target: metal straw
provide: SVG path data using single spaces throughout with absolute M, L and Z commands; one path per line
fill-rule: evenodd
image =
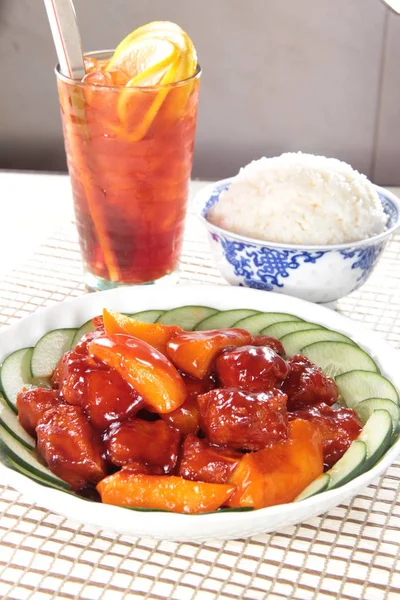
M 80 81 L 86 76 L 80 35 L 77 24 L 76 16 L 72 0 L 44 0 L 45 5 L 58 57 L 61 74 L 73 80 Z M 106 219 L 93 191 L 91 183 L 91 175 L 88 171 L 85 159 L 80 146 L 80 136 L 72 136 L 73 154 L 80 164 L 81 182 L 85 191 L 86 200 L 100 246 L 103 252 L 104 259 L 108 272 L 109 279 L 117 282 L 120 278 L 118 266 L 108 234 Z M 81 127 L 83 122 L 87 125 L 85 114 L 85 101 L 82 89 L 77 88 L 76 94 L 82 94 L 78 109 L 72 105 L 71 110 L 80 110 L 80 117 Z M 81 132 L 81 136 L 86 135 Z
M 60 67 L 61 74 L 75 80 L 82 80 L 85 74 L 85 69 L 80 35 L 77 23 L 75 11 L 72 0 L 44 0 Z

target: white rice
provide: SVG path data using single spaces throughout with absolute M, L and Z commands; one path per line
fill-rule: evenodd
M 290 244 L 315 245 L 329 245 L 364 240 L 384 231 L 387 219 L 376 191 L 367 178 L 345 163 L 336 159 L 300 153 L 285 153 L 275 158 L 263 158 L 252 162 L 240 170 L 228 190 L 222 193 L 219 200 L 208 213 L 207 218 L 210 222 L 226 230 L 257 239 Z

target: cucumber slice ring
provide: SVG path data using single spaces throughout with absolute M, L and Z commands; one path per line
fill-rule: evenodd
M 234 327 L 242 328 L 247 330 L 250 334 L 254 335 L 259 334 L 261 330 L 274 323 L 285 321 L 303 321 L 300 318 L 290 314 L 284 313 L 274 313 L 263 313 L 254 315 L 240 320 L 234 323 Z
M 322 473 L 318 478 L 313 481 L 295 498 L 294 502 L 300 501 L 308 498 L 325 491 L 328 487 L 330 483 L 330 477 L 329 473 Z
M 378 368 L 376 364 L 373 360 L 367 353 L 357 346 L 340 341 L 319 341 L 311 344 L 302 348 L 301 353 L 314 363 L 324 370 L 326 374 L 332 377 L 348 372 L 354 368 L 361 370 L 373 372 L 377 372 Z
M 304 348 L 318 342 L 345 342 L 354 346 L 354 342 L 348 337 L 340 333 L 324 328 L 319 328 L 317 329 L 310 329 L 303 331 L 295 331 L 282 337 L 280 342 L 283 344 L 285 351 L 288 356 L 292 356 L 296 354 L 301 354 Z
M 9 405 L 0 394 L 0 423 L 15 439 L 29 450 L 33 450 L 36 444 L 34 438 L 29 435 L 21 425 L 16 414 L 9 406 Z
M 324 329 L 320 325 L 303 321 L 284 321 L 270 325 L 264 329 L 259 332 L 263 335 L 266 335 L 280 339 L 284 336 L 290 333 L 297 331 L 320 329 Z
M 219 329 L 224 329 L 233 327 L 236 322 L 244 318 L 257 314 L 257 311 L 249 309 L 233 309 L 235 310 L 222 311 L 208 317 L 196 325 L 195 330 L 199 331 Z
M 43 486 L 65 492 L 70 493 L 66 488 L 61 485 L 56 484 L 55 480 L 51 482 L 47 479 L 40 477 L 38 474 L 34 473 L 15 461 L 15 460 L 5 453 L 7 458 L 8 466 L 13 470 L 29 478 Z
M 355 408 L 359 418 L 365 424 L 375 411 L 380 410 L 385 410 L 390 414 L 392 421 L 392 433 L 395 433 L 399 424 L 400 418 L 400 410 L 398 404 L 389 399 L 383 398 L 369 398 L 358 403 Z
M 93 323 L 91 319 L 85 323 L 77 330 L 75 335 L 74 336 L 71 344 L 71 348 L 74 348 L 82 338 L 85 335 L 94 331 L 95 329 L 95 325 L 94 327 Z
M 364 470 L 364 466 L 367 456 L 367 448 L 365 443 L 360 440 L 355 440 L 344 454 L 328 472 L 330 479 L 327 489 L 330 490 L 342 486 L 361 474 Z
M 31 358 L 33 354 L 33 348 L 24 348 L 11 353 L 4 361 L 0 373 L 0 380 L 5 398 L 11 409 L 16 413 L 17 411 L 15 403 L 18 392 L 25 386 L 30 384 L 32 380 L 31 363 Z
M 2 443 L 4 452 L 14 461 L 33 474 L 66 489 L 70 488 L 69 484 L 64 481 L 54 474 L 39 461 L 35 453 L 22 446 L 20 443 L 1 426 L 0 427 L 0 440 Z
M 363 471 L 369 470 L 381 457 L 389 447 L 392 434 L 392 418 L 388 411 L 380 409 L 377 410 L 371 415 L 358 438 L 361 441 L 365 443 L 367 452 L 366 460 L 363 466 Z
M 389 399 L 398 404 L 399 400 L 398 394 L 393 384 L 380 374 L 357 369 L 338 375 L 335 380 L 348 408 L 356 408 L 358 403 L 371 397 L 384 398 Z
M 70 350 L 77 331 L 76 329 L 56 329 L 44 335 L 37 343 L 34 348 L 31 361 L 31 368 L 33 377 L 37 378 L 50 377 L 64 353 Z
M 156 322 L 166 311 L 162 310 L 146 310 L 140 312 L 127 314 L 128 316 L 136 320 L 143 322 L 152 324 Z
M 167 325 L 178 325 L 188 331 L 194 330 L 198 323 L 199 323 L 206 318 L 219 312 L 219 310 L 204 306 L 185 306 L 167 311 L 155 321 Z

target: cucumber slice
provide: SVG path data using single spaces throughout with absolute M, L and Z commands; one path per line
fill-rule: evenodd
M 361 474 L 364 470 L 364 466 L 367 455 L 367 448 L 365 443 L 360 440 L 355 440 L 345 453 L 331 469 L 326 472 L 330 475 L 330 480 L 327 488 L 328 490 L 336 488 L 345 484 Z
M 301 319 L 293 315 L 288 314 L 284 313 L 277 313 L 272 312 L 268 313 L 262 313 L 247 317 L 238 321 L 233 325 L 236 327 L 243 328 L 253 335 L 257 334 L 268 326 L 274 323 L 285 321 L 301 321 Z
M 302 353 L 303 348 L 317 342 L 330 341 L 334 341 L 345 342 L 354 346 L 354 342 L 346 336 L 340 333 L 324 328 L 318 328 L 320 329 L 315 329 L 303 331 L 296 331 L 283 336 L 281 339 L 281 343 L 283 344 L 285 351 L 288 356 L 293 356 L 296 354 Z
M 259 333 L 270 336 L 279 339 L 288 334 L 297 331 L 320 329 L 324 329 L 321 326 L 314 323 L 310 323 L 305 321 L 285 321 L 281 322 L 278 322 L 268 326 Z
M 301 353 L 317 365 L 322 368 L 327 375 L 332 377 L 355 369 L 373 372 L 378 372 L 378 367 L 369 355 L 357 346 L 340 341 L 319 341 L 306 346 L 302 348 Z
M 381 375 L 376 373 L 358 370 L 355 367 L 355 370 L 351 370 L 336 377 L 335 380 L 343 397 L 347 407 L 351 408 L 355 408 L 359 402 L 369 398 L 386 398 L 398 404 L 399 400 L 398 394 L 393 384 Z
M 29 435 L 21 425 L 16 414 L 9 406 L 5 400 L 0 394 L 0 424 L 20 443 L 29 449 L 35 449 L 35 441 L 33 437 Z
M 72 342 L 70 348 L 74 348 L 82 338 L 85 335 L 95 330 L 95 325 L 94 327 L 93 323 L 91 319 L 90 320 L 86 322 L 79 328 L 77 330 L 72 340 Z
M 195 329 L 200 331 L 218 329 L 224 329 L 232 327 L 236 322 L 244 318 L 258 313 L 259 312 L 254 310 L 248 309 L 237 309 L 233 310 L 222 311 L 211 316 L 205 319 L 196 325 Z
M 38 476 L 65 489 L 69 489 L 71 486 L 54 474 L 38 460 L 36 454 L 23 446 L 4 428 L 0 425 L 0 438 L 4 445 L 6 454 L 14 461 L 23 467 L 35 476 Z
M 313 481 L 295 498 L 294 502 L 300 501 L 320 493 L 324 491 L 328 488 L 330 481 L 330 475 L 327 473 L 323 473 L 317 478 Z
M 31 360 L 33 353 L 33 348 L 24 348 L 14 352 L 5 359 L 1 368 L 0 377 L 1 385 L 6 399 L 11 409 L 15 412 L 17 412 L 15 404 L 16 402 L 17 393 L 26 385 L 30 384 L 32 379 L 31 364 Z
M 11 458 L 7 456 L 7 466 L 25 476 L 44 486 L 59 490 L 64 492 L 68 491 L 60 485 L 56 484 L 34 474 L 30 471 L 26 469 L 16 462 Z
M 0 463 L 7 467 L 12 468 L 9 457 L 5 450 L 6 450 L 6 447 L 0 438 Z
M 365 424 L 375 411 L 380 410 L 386 410 L 390 414 L 392 421 L 392 433 L 396 432 L 400 419 L 400 410 L 398 404 L 389 399 L 383 398 L 370 398 L 356 403 L 355 409 L 360 420 Z
M 363 471 L 369 470 L 379 459 L 385 452 L 389 446 L 392 434 L 392 418 L 388 411 L 380 409 L 374 412 L 370 417 L 357 439 L 365 443 L 367 451 L 367 455 L 366 460 L 363 466 Z
M 201 306 L 185 306 L 183 307 L 177 308 L 167 311 L 157 319 L 157 322 L 167 325 L 178 325 L 188 332 L 194 330 L 198 323 L 199 323 L 208 317 L 217 313 L 217 310 L 209 307 Z
M 163 310 L 145 310 L 147 311 L 143 311 L 127 315 L 130 317 L 145 323 L 154 323 L 166 312 Z
M 44 335 L 37 343 L 34 348 L 31 361 L 31 368 L 33 377 L 50 377 L 64 353 L 70 350 L 73 340 L 77 332 L 77 329 L 56 329 Z

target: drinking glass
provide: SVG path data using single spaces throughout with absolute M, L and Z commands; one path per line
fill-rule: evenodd
M 77 82 L 62 75 L 57 66 L 56 71 L 68 167 L 72 186 L 75 214 L 85 272 L 86 286 L 92 290 L 102 290 L 128 284 L 150 284 L 176 278 L 182 243 L 192 163 L 201 71 L 199 65 L 194 75 L 187 79 L 163 86 L 134 87 Z M 102 51 L 86 55 L 101 62 L 109 59 L 113 51 Z

